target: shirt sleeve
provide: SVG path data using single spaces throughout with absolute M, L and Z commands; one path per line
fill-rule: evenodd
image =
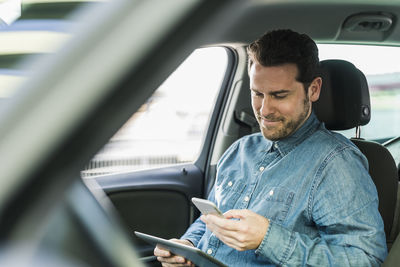
M 297 266 L 380 266 L 387 255 L 386 243 L 383 222 L 378 210 L 378 199 L 376 189 L 367 171 L 367 160 L 354 149 L 348 149 L 333 153 L 327 157 L 314 179 L 313 188 L 310 194 L 308 215 L 319 231 L 319 235 L 314 238 L 293 229 L 288 229 L 281 225 L 271 222 L 268 230 L 256 253 L 262 255 L 278 265 Z
M 183 236 L 182 235 L 181 239 L 185 239 L 190 241 L 196 248 L 205 231 L 206 227 L 204 223 L 198 218 L 187 230 Z
M 181 239 L 185 239 L 190 241 L 196 248 L 200 240 L 204 234 L 206 230 L 206 227 L 204 223 L 198 218 L 187 230 L 183 236 L 182 235 Z M 236 151 L 241 141 L 241 139 L 239 139 L 230 146 L 220 159 L 217 165 L 217 178 L 218 180 L 218 175 L 220 171 L 220 166 L 226 159 L 227 158 Z M 212 189 L 209 194 L 208 199 L 209 200 L 215 203 L 215 183 Z
M 206 230 L 206 226 L 204 222 L 202 222 L 199 217 L 187 230 L 183 236 L 182 235 L 181 239 L 185 239 L 190 241 L 196 248 L 198 244 L 203 235 Z M 214 186 L 211 191 L 207 199 L 215 203 L 215 186 Z

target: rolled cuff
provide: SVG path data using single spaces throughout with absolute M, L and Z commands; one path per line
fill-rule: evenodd
M 283 265 L 287 261 L 293 246 L 294 233 L 288 230 L 280 225 L 270 221 L 269 227 L 261 243 L 257 249 L 255 253 L 265 257 L 275 264 L 279 265 Z
M 185 234 L 179 238 L 182 239 L 190 241 L 196 248 L 200 240 L 197 235 Z

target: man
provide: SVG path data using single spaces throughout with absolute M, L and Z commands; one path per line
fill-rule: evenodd
M 246 136 L 235 142 L 219 160 L 216 181 L 209 197 L 224 212 L 224 219 L 214 215 L 204 215 L 194 222 L 178 242 L 196 246 L 229 266 L 379 266 L 387 254 L 383 222 L 378 211 L 378 199 L 376 189 L 368 173 L 367 160 L 349 140 L 339 134 L 328 131 L 312 111 L 312 103 L 318 100 L 322 83 L 322 78 L 317 76 L 319 64 L 317 45 L 307 36 L 288 30 L 278 30 L 267 33 L 248 46 L 249 64 L 248 69 L 253 110 L 260 126 L 261 133 Z M 187 260 L 156 247 L 155 254 L 164 266 L 191 265 Z

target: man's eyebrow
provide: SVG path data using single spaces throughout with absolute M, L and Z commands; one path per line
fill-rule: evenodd
M 290 90 L 284 89 L 280 90 L 274 91 L 267 93 L 270 95 L 276 95 L 288 93 L 290 92 Z
M 268 92 L 269 95 L 273 95 L 273 96 L 277 95 L 282 94 L 290 93 L 291 90 L 287 89 L 283 89 L 279 90 L 270 92 Z M 254 88 L 250 88 L 250 90 L 257 93 L 261 93 L 260 91 Z

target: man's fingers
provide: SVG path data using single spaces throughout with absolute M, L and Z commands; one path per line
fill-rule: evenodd
M 186 263 L 186 259 L 180 256 L 174 255 L 175 256 L 167 257 L 157 257 L 157 260 L 161 262 L 170 263 L 182 263 L 180 264 Z
M 235 237 L 231 237 L 226 235 L 219 235 L 219 233 L 214 234 L 225 244 L 239 251 L 240 251 L 244 250 L 241 242 L 238 241 Z
M 160 263 L 161 261 L 162 266 L 168 267 L 171 266 L 175 267 L 186 266 L 193 266 L 195 265 L 191 262 L 187 260 L 182 257 L 178 256 L 172 256 L 174 257 L 166 258 L 158 257 L 157 259 Z M 183 258 L 183 262 L 182 260 Z
M 246 211 L 248 210 L 239 210 L 235 209 L 237 210 L 230 210 L 224 213 L 224 217 L 228 219 L 236 218 L 237 219 L 245 219 L 246 216 L 248 212 Z
M 190 261 L 181 256 L 172 254 L 171 252 L 159 246 L 156 246 L 154 250 L 154 255 L 157 256 L 157 261 L 161 262 L 162 266 L 167 267 L 171 266 L 175 267 L 184 266 L 192 266 L 194 267 L 194 264 Z M 191 242 L 187 240 L 171 239 L 171 241 L 191 246 L 194 246 Z
M 236 238 L 237 230 L 230 230 L 219 226 L 212 223 L 211 223 L 207 225 L 212 232 L 218 236 L 224 236 L 229 237 L 233 239 L 235 239 Z
M 225 243 L 222 239 L 225 238 L 230 243 L 226 245 L 235 246 L 239 246 L 244 243 L 247 242 L 247 232 L 243 230 L 247 227 L 246 226 L 239 223 L 238 222 L 237 229 L 239 229 L 235 231 L 229 230 L 227 230 L 223 228 L 220 228 L 214 225 L 210 225 L 210 230 L 220 239 Z
M 170 257 L 157 257 L 157 260 L 162 263 L 162 266 L 171 266 L 175 267 L 184 266 L 194 266 L 194 264 L 190 261 L 180 256 L 174 255 Z
M 164 267 L 195 267 L 195 265 L 191 263 L 184 264 L 168 263 L 162 263 L 160 264 Z
M 191 263 L 186 263 L 182 264 L 176 263 L 167 263 L 163 262 L 160 264 L 164 267 L 193 267 L 195 266 Z
M 238 221 L 232 220 L 228 220 L 225 218 L 221 218 L 217 216 L 213 215 L 203 215 L 201 218 L 201 220 L 207 224 L 207 226 L 212 225 L 210 224 L 217 226 L 218 228 L 222 228 L 226 230 L 233 231 L 237 231 L 238 229 Z
M 242 221 L 223 219 L 213 215 L 208 215 L 203 218 L 206 223 L 208 228 L 219 238 L 223 241 L 220 237 L 226 237 L 231 239 L 232 240 L 238 241 L 237 235 L 241 233 L 239 232 L 243 231 L 243 226 L 241 222 Z
M 211 215 L 202 216 L 202 220 L 206 223 L 208 229 L 209 229 L 223 242 L 229 246 L 234 248 L 240 251 L 248 249 L 254 249 L 258 247 L 265 235 L 269 226 L 269 222 L 268 219 L 256 213 L 249 210 L 231 210 L 224 214 L 225 218 L 221 218 Z
M 225 221 L 221 223 L 218 222 L 218 220 L 214 221 L 213 218 L 207 222 L 207 226 L 216 236 L 220 238 L 222 236 L 230 238 L 231 240 L 235 240 L 235 244 L 241 244 L 247 241 L 245 237 L 248 233 L 250 229 L 249 229 L 248 225 L 243 222 L 244 221 L 233 220 L 229 220 L 225 219 Z
M 154 250 L 154 255 L 158 257 L 170 257 L 171 255 L 170 251 L 164 249 L 158 246 L 156 246 Z

